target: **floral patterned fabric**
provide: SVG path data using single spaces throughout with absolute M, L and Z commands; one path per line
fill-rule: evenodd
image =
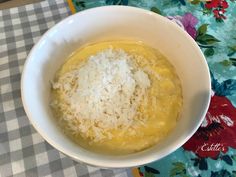
M 185 0 L 96 0 L 98 1 L 90 0 L 81 1 L 79 0 L 71 0 L 69 3 L 73 4 L 73 7 L 76 12 L 89 8 L 106 5 L 128 5 L 142 8 L 153 11 L 166 17 L 184 29 L 196 42 L 200 47 L 205 55 L 211 72 L 212 84 L 212 97 L 209 109 L 204 121 L 192 138 L 176 151 L 163 159 L 136 169 L 136 176 L 141 176 L 150 177 L 159 176 L 164 177 L 168 176 L 175 177 L 186 177 L 190 176 L 205 177 L 236 177 L 236 79 L 236 4 L 235 0 L 215 0 L 207 1 L 193 0 L 189 1 Z

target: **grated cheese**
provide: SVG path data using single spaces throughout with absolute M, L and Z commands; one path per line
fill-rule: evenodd
M 145 118 L 137 119 L 138 108 L 146 93 L 146 89 L 150 87 L 150 81 L 147 74 L 140 69 L 136 68 L 134 63 L 133 56 L 120 49 L 114 49 L 110 48 L 96 54 L 96 55 L 89 57 L 87 62 L 80 67 L 68 72 L 56 80 L 53 84 L 53 89 L 59 89 L 64 99 L 64 103 L 54 100 L 53 105 L 59 107 L 63 114 L 61 117 L 63 120 L 67 121 L 70 128 L 75 134 L 79 134 L 96 142 L 104 139 L 105 138 L 112 138 L 112 134 L 108 131 L 111 130 L 116 129 L 120 130 L 134 127 L 137 121 L 144 121 Z

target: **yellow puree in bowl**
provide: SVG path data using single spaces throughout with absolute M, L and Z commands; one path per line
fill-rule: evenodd
M 56 79 L 63 75 L 75 67 L 85 62 L 91 56 L 103 50 L 111 47 L 114 49 L 121 49 L 131 55 L 142 56 L 140 57 L 136 57 L 136 62 L 139 68 L 140 68 L 148 74 L 151 85 L 147 90 L 147 97 L 145 103 L 141 104 L 139 108 L 139 113 L 146 117 L 147 119 L 144 125 L 137 127 L 135 133 L 131 133 L 129 129 L 125 130 L 113 130 L 109 131 L 114 135 L 111 139 L 106 139 L 102 141 L 93 142 L 88 139 L 84 138 L 78 134 L 73 134 L 68 127 L 66 121 L 59 121 L 59 123 L 66 135 L 67 135 L 75 142 L 86 149 L 97 152 L 109 154 L 127 154 L 132 153 L 146 149 L 156 144 L 168 135 L 168 134 L 176 125 L 182 106 L 182 93 L 181 84 L 174 68 L 162 54 L 157 50 L 146 45 L 141 42 L 131 41 L 109 41 L 107 42 L 102 42 L 86 46 L 75 51 L 62 66 L 56 75 Z M 52 100 L 59 100 L 63 101 L 61 92 L 56 89 L 52 89 Z M 54 111 L 58 120 L 61 114 L 60 109 L 54 107 Z

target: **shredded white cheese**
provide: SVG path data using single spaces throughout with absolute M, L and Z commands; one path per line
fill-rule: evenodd
M 146 93 L 146 89 L 150 86 L 150 81 L 147 74 L 140 69 L 136 68 L 132 59 L 133 56 L 120 49 L 114 49 L 110 48 L 100 52 L 93 56 L 89 57 L 88 61 L 82 66 L 69 72 L 58 78 L 56 82 L 53 83 L 53 89 L 60 89 L 60 91 L 63 95 L 65 102 L 61 103 L 54 100 L 54 106 L 58 107 L 62 110 L 63 114 L 61 118 L 69 122 L 70 129 L 76 133 L 80 133 L 81 135 L 94 141 L 99 141 L 105 138 L 112 138 L 112 135 L 106 130 L 117 129 L 123 129 L 132 127 L 137 120 L 137 109 Z

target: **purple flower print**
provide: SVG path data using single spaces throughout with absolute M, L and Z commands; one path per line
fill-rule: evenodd
M 189 34 L 191 36 L 195 39 L 197 34 L 197 31 L 195 27 L 198 22 L 198 19 L 190 13 L 186 13 L 182 18 L 182 22 L 185 29 Z
M 167 16 L 167 18 L 179 25 L 181 28 L 185 29 L 188 34 L 194 39 L 196 38 L 197 32 L 196 27 L 195 29 L 197 22 L 198 24 L 198 19 L 190 13 L 186 13 L 182 16 Z

